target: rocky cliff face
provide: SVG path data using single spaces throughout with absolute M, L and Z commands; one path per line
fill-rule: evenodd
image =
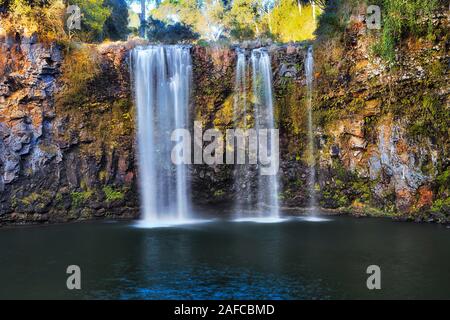
M 105 216 L 118 217 L 132 217 L 137 215 L 137 202 L 135 194 L 134 149 L 134 131 L 127 63 L 127 51 L 125 47 L 97 48 L 100 59 L 98 76 L 93 77 L 71 102 L 60 79 L 64 56 L 62 48 L 54 44 L 33 43 L 32 39 L 7 39 L 0 44 L 0 222 L 7 223 L 58 221 Z
M 136 183 L 137 171 L 135 165 L 135 121 L 130 74 L 129 52 L 135 44 L 130 42 L 86 47 L 87 55 L 70 53 L 58 46 L 33 43 L 33 39 L 3 39 L 0 48 L 0 222 L 7 223 L 61 221 L 99 217 L 129 218 L 137 217 L 139 204 Z M 449 125 L 448 40 L 444 35 L 433 43 L 408 43 L 398 54 L 401 67 L 390 69 L 379 60 L 370 56 L 370 38 L 362 20 L 357 19 L 348 31 L 341 49 L 321 47 L 315 50 L 316 65 L 314 107 L 318 201 L 324 207 L 359 214 L 400 216 L 446 222 L 449 215 L 439 210 L 429 211 L 435 201 L 449 196 L 441 182 L 449 164 L 448 129 Z M 301 207 L 309 204 L 307 157 L 306 81 L 304 75 L 304 63 L 307 44 L 269 46 L 272 63 L 276 119 L 280 132 L 281 163 L 280 178 L 283 191 L 280 195 L 280 201 L 284 207 Z M 224 131 L 233 126 L 233 113 L 236 55 L 234 48 L 218 48 L 194 46 L 192 50 L 193 70 L 193 85 L 191 119 L 201 121 L 204 129 L 217 128 Z M 245 197 L 245 192 L 233 184 L 233 168 L 227 165 L 215 166 L 191 166 L 193 196 L 196 204 L 230 202 L 239 197 Z M 445 19 L 437 19 L 445 31 Z M 90 64 L 85 63 L 86 57 L 94 57 Z M 440 125 L 434 126 L 434 116 Z
M 450 211 L 448 198 L 449 170 L 449 129 L 450 124 L 448 70 L 449 63 L 447 30 L 448 22 L 445 15 L 437 14 L 433 21 L 436 39 L 407 40 L 397 52 L 397 62 L 393 65 L 388 65 L 372 54 L 373 36 L 364 24 L 364 16 L 354 16 L 340 44 L 321 43 L 315 47 L 314 117 L 317 176 L 315 188 L 321 207 L 359 215 L 386 216 L 422 221 L 448 222 Z M 269 46 L 272 64 L 276 116 L 280 134 L 281 161 L 280 166 L 280 178 L 283 191 L 278 197 L 284 207 L 303 207 L 308 205 L 310 193 L 307 189 L 310 160 L 306 154 L 307 146 L 306 82 L 304 74 L 304 63 L 307 44 Z M 197 120 L 201 119 L 206 127 L 224 130 L 233 126 L 234 77 L 236 58 L 235 53 L 229 49 L 197 48 L 194 55 L 194 83 L 198 84 L 194 104 Z M 198 167 L 194 172 L 196 196 L 205 202 L 231 201 L 246 194 L 233 184 L 232 168 L 221 166 L 217 167 Z
M 449 163 L 449 136 L 448 127 L 450 123 L 448 69 L 449 63 L 448 46 L 448 21 L 444 15 L 437 15 L 433 22 L 437 37 L 433 41 L 409 39 L 398 51 L 395 65 L 391 66 L 371 55 L 371 32 L 365 28 L 364 17 L 353 17 L 353 22 L 347 30 L 342 52 L 326 44 L 321 47 L 321 52 L 316 53 L 318 65 L 316 77 L 317 85 L 315 112 L 318 128 L 316 135 L 319 150 L 321 202 L 323 206 L 335 207 L 348 207 L 348 211 L 371 214 L 399 215 L 417 220 L 448 221 L 449 217 L 444 207 L 432 207 L 433 201 L 447 198 L 446 187 L 442 185 Z M 338 58 L 326 56 L 325 49 L 336 54 Z
M 301 206 L 307 203 L 308 193 L 301 181 L 306 181 L 307 168 L 301 160 L 306 143 L 306 113 L 304 101 L 306 82 L 304 75 L 304 60 L 308 44 L 297 44 L 293 45 L 268 45 L 272 66 L 276 121 L 280 129 L 280 179 L 285 191 L 280 196 L 287 206 Z M 235 127 L 233 110 L 235 101 L 235 76 L 237 59 L 236 48 L 226 48 L 194 47 L 193 52 L 194 83 L 193 104 L 193 119 L 202 122 L 204 130 L 214 128 L 219 130 L 225 135 L 227 129 L 231 129 Z M 215 166 L 199 165 L 192 168 L 194 199 L 199 203 L 217 203 L 221 202 L 232 203 L 235 199 L 246 200 L 250 195 L 246 186 L 255 191 L 257 178 L 250 172 L 242 181 L 241 185 L 234 184 L 233 175 L 234 166 L 225 164 Z M 254 47 L 259 47 L 260 43 L 248 43 L 240 47 L 246 50 L 247 75 L 246 84 L 247 100 L 250 108 L 252 97 L 251 63 L 250 59 L 251 51 Z

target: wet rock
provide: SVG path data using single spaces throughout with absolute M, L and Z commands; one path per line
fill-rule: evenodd
M 96 211 L 109 207 L 104 198 L 102 189 L 108 181 L 102 177 L 107 176 L 117 184 L 117 188 L 128 192 L 127 197 L 130 207 L 138 207 L 135 189 L 134 158 L 134 135 L 132 126 L 128 132 L 122 129 L 125 125 L 123 116 L 130 112 L 129 68 L 127 63 L 129 48 L 126 44 L 102 47 L 100 58 L 102 68 L 98 83 L 90 87 L 90 95 L 88 100 L 91 105 L 107 105 L 106 109 L 102 110 L 91 107 L 89 113 L 85 113 L 79 109 L 66 105 L 59 105 L 55 96 L 62 90 L 59 78 L 64 57 L 61 49 L 58 45 L 37 43 L 35 38 L 31 37 L 18 42 L 13 41 L 0 44 L 0 140 L 0 221 L 59 222 L 74 219 L 87 219 L 95 216 Z M 112 120 L 123 131 L 111 129 Z M 114 150 L 116 156 L 108 159 L 108 150 Z M 86 203 L 88 210 L 82 210 Z M 108 134 L 98 134 L 108 130 Z M 110 111 L 105 115 L 105 110 Z
M 332 147 L 331 145 L 330 152 L 330 156 L 333 157 L 339 157 L 340 153 L 340 151 L 339 146 L 335 145 L 333 145 Z

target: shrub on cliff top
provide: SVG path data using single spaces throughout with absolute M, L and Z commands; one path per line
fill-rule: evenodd
M 73 48 L 65 57 L 62 67 L 62 74 L 60 79 L 63 84 L 63 89 L 58 97 L 60 102 L 65 105 L 69 105 L 73 106 L 78 105 L 82 105 L 83 101 L 87 98 L 87 87 L 90 82 L 93 81 L 100 71 L 100 63 L 97 50 L 91 45 L 80 45 Z
M 382 27 L 379 41 L 374 48 L 376 53 L 389 62 L 393 62 L 395 58 L 395 49 L 405 37 L 412 36 L 417 36 L 432 35 L 432 15 L 438 6 L 438 0 L 410 0 L 406 1 L 398 0 L 377 0 L 378 4 L 382 7 Z
M 35 33 L 39 35 L 41 40 L 47 41 L 62 40 L 65 38 L 64 23 L 62 18 L 65 12 L 65 6 L 62 0 L 35 1 L 19 0 L 9 0 L 11 1 L 0 0 L 3 5 L 3 10 L 6 14 L 1 18 L 1 26 L 7 33 L 12 34 L 18 33 L 30 36 Z
M 367 0 L 329 0 L 323 12 L 318 19 L 318 25 L 317 29 L 315 33 L 320 40 L 328 40 L 332 38 L 339 38 L 343 35 L 345 30 L 349 23 L 351 15 L 357 11 L 358 11 L 359 7 L 367 4 Z
M 147 35 L 149 40 L 152 41 L 167 43 L 176 43 L 190 41 L 198 39 L 199 35 L 192 30 L 189 26 L 179 23 L 172 24 L 168 24 L 160 20 L 156 19 L 150 18 L 148 22 L 148 30 Z
M 314 32 L 316 29 L 316 19 L 315 19 L 312 11 L 313 9 L 311 5 L 303 6 L 301 12 L 298 8 L 298 1 L 281 1 L 273 10 L 271 16 L 267 15 L 264 20 L 271 34 L 278 40 L 282 42 L 297 41 L 302 41 L 312 39 L 314 38 Z M 315 7 L 315 16 L 319 16 L 321 12 L 321 8 Z
M 111 10 L 111 14 L 106 20 L 103 27 L 103 38 L 114 40 L 126 39 L 130 31 L 128 27 L 128 23 L 129 15 L 128 8 L 127 4 L 125 0 L 104 0 L 104 5 L 108 6 Z
M 80 40 L 89 42 L 94 41 L 101 41 L 103 37 L 103 31 L 104 25 L 106 21 L 111 14 L 111 8 L 103 5 L 104 0 L 71 0 L 69 4 L 79 6 L 82 14 L 81 17 L 81 31 L 74 31 L 73 36 L 74 37 Z
M 316 32 L 319 39 L 328 40 L 334 38 L 341 38 L 345 35 L 345 31 L 351 22 L 351 15 L 363 13 L 368 4 L 380 5 L 381 9 L 381 29 L 377 35 L 377 40 L 374 46 L 374 52 L 387 61 L 393 62 L 395 58 L 395 50 L 401 44 L 402 40 L 408 37 L 413 37 L 432 36 L 434 31 L 432 24 L 432 17 L 433 13 L 439 6 L 440 0 L 375 0 L 371 1 L 363 0 L 329 0 L 324 12 L 319 19 L 319 25 Z
M 106 38 L 114 40 L 125 39 L 129 32 L 127 27 L 128 23 L 128 8 L 125 0 L 72 0 L 68 1 L 64 0 L 0 0 L 1 27 L 8 33 L 13 34 L 18 33 L 22 35 L 29 36 L 34 33 L 38 35 L 41 41 L 56 41 L 65 42 L 69 39 L 74 39 L 85 42 L 100 41 Z M 78 6 L 81 11 L 81 30 L 67 30 L 66 22 L 69 16 L 66 12 L 68 4 Z

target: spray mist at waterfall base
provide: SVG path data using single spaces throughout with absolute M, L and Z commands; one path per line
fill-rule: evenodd
M 287 218 L 283 218 L 277 217 L 279 218 L 267 217 L 246 217 L 242 218 L 238 218 L 231 221 L 236 222 L 245 222 L 264 223 L 279 223 L 284 222 L 288 220 Z
M 146 229 L 159 228 L 164 228 L 177 227 L 196 224 L 202 224 L 212 222 L 216 220 L 214 219 L 192 219 L 188 220 L 172 219 L 162 219 L 156 222 L 152 221 L 140 220 L 134 224 L 134 227 Z
M 156 221 L 142 219 L 137 221 L 130 226 L 141 229 L 175 228 L 188 228 L 192 227 L 206 229 L 217 223 L 246 224 L 272 224 L 274 225 L 288 223 L 317 223 L 330 222 L 334 220 L 330 215 L 315 208 L 315 216 L 306 210 L 296 211 L 287 210 L 287 211 L 280 210 L 280 215 L 277 217 L 272 217 L 263 213 L 266 213 L 258 208 L 252 210 L 238 211 L 225 205 L 220 205 L 214 206 L 204 206 L 196 207 L 189 215 L 195 218 L 180 220 L 182 219 L 173 219 L 167 218 Z

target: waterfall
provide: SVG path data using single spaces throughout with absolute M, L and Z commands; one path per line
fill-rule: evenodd
M 236 50 L 237 61 L 236 66 L 235 80 L 234 97 L 233 116 L 234 128 L 239 129 L 246 130 L 248 126 L 247 120 L 248 116 L 247 109 L 247 70 L 248 64 L 246 60 L 246 51 L 238 48 Z M 243 211 L 247 211 L 251 209 L 252 195 L 251 184 L 252 168 L 247 161 L 245 164 L 235 162 L 233 175 L 234 175 L 234 189 L 236 199 L 234 205 L 234 210 L 237 216 L 241 218 Z M 245 147 L 245 152 L 249 150 L 246 145 Z M 238 159 L 235 156 L 235 161 Z
M 313 49 L 311 45 L 307 51 L 305 62 L 305 73 L 307 89 L 307 118 L 308 124 L 307 128 L 308 132 L 308 159 L 309 175 L 308 179 L 309 201 L 309 205 L 312 210 L 316 207 L 315 181 L 316 171 L 314 140 L 313 130 L 312 111 L 313 75 L 314 70 L 314 66 Z
M 266 49 L 262 48 L 253 50 L 251 55 L 252 73 L 252 82 L 254 101 L 254 109 L 255 127 L 257 131 L 260 129 L 275 129 L 274 113 L 273 94 L 271 59 Z M 278 190 L 279 188 L 277 175 L 271 175 L 263 176 L 259 171 L 258 178 L 257 195 L 259 212 L 267 217 L 275 218 L 279 218 Z M 268 152 L 271 153 L 275 150 L 275 137 L 269 134 Z
M 246 60 L 245 51 L 238 48 L 236 51 L 237 56 L 236 73 L 235 77 L 234 114 L 234 121 L 235 125 L 239 126 L 246 127 L 247 123 L 247 78 L 247 64 Z
M 248 66 L 245 50 L 240 49 L 236 50 L 237 59 L 235 79 L 234 122 L 235 128 L 244 129 L 256 129 L 256 133 L 261 129 L 275 129 L 271 62 L 270 57 L 265 48 L 251 50 L 251 67 L 252 103 L 248 105 L 247 98 L 247 83 L 251 83 L 246 78 L 251 76 L 247 70 Z M 246 218 L 242 211 L 251 209 L 252 204 L 256 203 L 259 218 L 266 218 L 279 219 L 278 191 L 279 187 L 277 175 L 261 175 L 261 163 L 257 166 L 249 164 L 247 152 L 246 164 L 235 164 L 234 177 L 234 188 L 236 192 L 235 209 L 239 218 Z M 270 156 L 275 150 L 276 136 L 269 134 L 267 138 L 267 150 Z M 259 136 L 259 142 L 261 145 L 261 136 Z
M 278 195 L 278 180 L 277 175 L 262 175 L 260 165 L 255 171 L 246 161 L 245 165 L 237 164 L 234 171 L 235 187 L 237 191 L 237 199 L 234 207 L 242 218 L 242 209 L 250 207 L 251 202 L 257 202 L 258 216 L 266 218 L 279 218 Z M 265 49 L 256 49 L 251 52 L 253 107 L 253 120 L 254 128 L 257 132 L 261 129 L 275 129 L 272 80 L 272 69 L 269 55 Z M 240 128 L 249 129 L 247 105 L 247 65 L 245 51 L 238 49 L 237 54 L 235 95 L 234 111 L 235 126 Z M 274 151 L 275 136 L 269 134 L 267 147 L 269 155 Z M 251 184 L 256 184 L 253 192 Z M 255 194 L 255 199 L 252 198 L 252 194 Z M 245 199 L 239 199 L 242 195 Z
M 139 178 L 143 219 L 144 224 L 153 225 L 160 222 L 171 221 L 182 221 L 188 218 L 190 203 L 188 183 L 188 173 L 185 165 L 173 165 L 171 157 L 172 146 L 171 135 L 174 129 L 188 128 L 188 111 L 192 68 L 190 52 L 190 48 L 185 46 L 150 46 L 133 49 L 132 56 L 135 96 L 137 108 L 138 150 Z

